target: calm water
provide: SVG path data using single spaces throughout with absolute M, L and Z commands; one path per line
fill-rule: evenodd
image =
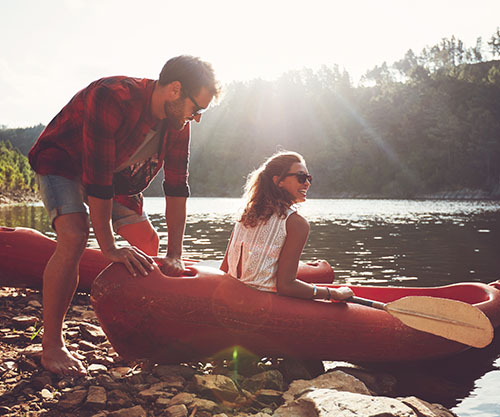
M 337 281 L 353 284 L 411 286 L 435 286 L 464 281 L 490 282 L 500 278 L 500 202 L 460 201 L 354 200 L 308 200 L 298 210 L 309 220 L 311 227 L 310 236 L 302 260 L 325 259 L 335 268 Z M 460 416 L 500 417 L 500 342 L 498 336 L 492 345 L 483 350 L 471 350 L 458 357 L 418 366 L 398 367 L 397 372 L 408 376 L 408 392 L 430 401 L 443 403 Z M 188 204 L 188 218 L 184 244 L 186 257 L 197 259 L 222 259 L 240 204 L 239 199 L 213 198 L 190 198 Z M 0 208 L 0 225 L 33 227 L 53 237 L 43 207 L 34 205 Z M 167 231 L 163 220 L 164 198 L 146 198 L 146 209 L 161 238 L 161 250 L 165 251 Z M 97 246 L 92 234 L 89 245 Z

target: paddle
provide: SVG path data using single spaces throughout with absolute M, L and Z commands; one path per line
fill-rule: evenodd
M 387 303 L 375 301 L 354 296 L 345 300 L 386 311 L 409 327 L 478 348 L 482 348 L 486 346 L 492 341 L 494 332 L 490 320 L 480 309 L 468 303 L 442 298 L 423 296 L 409 296 Z

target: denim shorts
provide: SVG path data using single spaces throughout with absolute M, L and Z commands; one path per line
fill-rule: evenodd
M 45 207 L 48 213 L 52 228 L 56 218 L 61 215 L 75 213 L 84 213 L 88 215 L 88 211 L 86 205 L 87 201 L 87 197 L 82 184 L 79 180 L 71 180 L 61 176 L 51 175 L 42 175 L 36 174 L 40 194 Z M 147 215 L 144 211 L 140 214 L 113 200 L 112 217 L 113 230 L 117 232 L 119 228 L 125 225 L 139 223 L 148 219 Z

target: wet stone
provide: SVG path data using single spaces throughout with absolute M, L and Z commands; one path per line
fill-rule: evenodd
M 88 373 L 92 375 L 103 373 L 107 372 L 108 370 L 106 367 L 106 366 L 99 364 L 91 364 L 88 368 Z
M 113 378 L 118 379 L 125 377 L 129 372 L 132 372 L 132 368 L 128 367 L 115 367 L 110 370 L 110 374 Z
M 14 361 L 6 361 L 1 364 L 0 365 L 0 371 L 3 372 L 10 371 L 8 370 L 14 371 L 17 367 L 16 362 Z
M 151 375 L 147 375 L 149 376 L 146 376 L 146 383 L 151 384 L 159 383 L 161 380 Z
M 66 339 L 73 340 L 79 338 L 79 332 L 76 330 L 69 330 L 64 332 Z
M 163 383 L 170 388 L 182 389 L 184 386 L 186 381 L 185 380 L 182 376 L 171 376 L 169 377 L 164 377 L 161 379 L 162 383 Z
M 41 358 L 42 352 L 42 348 L 41 344 L 31 344 L 22 350 L 21 353 L 27 357 L 35 359 Z
M 245 379 L 241 385 L 243 388 L 249 391 L 254 392 L 261 389 L 271 389 L 279 391 L 283 391 L 285 386 L 284 381 L 283 375 L 279 371 L 275 370 L 270 370 L 255 375 L 249 378 Z
M 92 343 L 85 340 L 81 340 L 78 344 L 78 346 L 80 350 L 88 352 L 89 351 L 95 351 L 97 348 L 97 346 Z
M 49 389 L 45 388 L 40 391 L 40 394 L 43 400 L 46 401 L 52 400 L 54 398 L 54 394 Z
M 102 342 L 106 340 L 106 336 L 102 329 L 98 326 L 93 325 L 87 322 L 83 323 L 81 323 L 80 328 L 81 333 L 83 337 L 87 340 L 89 340 L 94 343 L 98 343 Z
M 259 402 L 267 404 L 271 404 L 273 403 L 278 405 L 282 403 L 282 393 L 283 392 L 270 389 L 261 389 L 256 392 L 256 398 Z
M 182 365 L 160 365 L 152 369 L 153 375 L 162 379 L 165 377 L 176 376 L 181 376 L 186 379 L 191 379 L 197 372 L 196 370 L 188 366 Z
M 185 405 L 181 404 L 177 405 L 174 405 L 170 407 L 168 407 L 165 411 L 165 416 L 170 417 L 187 417 L 188 415 L 188 410 Z
M 155 399 L 162 395 L 169 386 L 167 383 L 163 382 L 155 384 L 154 384 L 147 389 L 139 392 L 139 396 L 146 399 Z
M 163 408 L 171 405 L 171 398 L 169 398 L 168 393 L 164 393 L 159 397 L 158 397 L 155 403 L 155 405 L 161 408 Z
M 96 377 L 98 384 L 104 387 L 109 391 L 113 390 L 117 390 L 121 388 L 122 384 L 114 380 L 107 374 L 101 374 Z
M 12 411 L 12 409 L 6 406 L 0 406 L 0 415 L 6 415 L 11 413 Z
M 195 375 L 193 379 L 197 390 L 203 394 L 208 395 L 215 399 L 227 401 L 231 402 L 239 396 L 239 392 L 234 382 L 230 378 L 223 375 Z
M 108 415 L 111 417 L 147 417 L 147 414 L 143 407 L 139 405 L 133 407 L 122 409 L 115 411 Z
M 114 409 L 129 407 L 133 405 L 133 403 L 130 397 L 124 392 L 120 390 L 113 390 L 108 393 L 108 404 L 109 408 Z
M 38 364 L 32 359 L 30 358 L 21 358 L 19 362 L 19 369 L 23 370 L 24 371 L 33 371 L 39 368 Z
M 170 404 L 173 405 L 183 404 L 188 406 L 193 402 L 196 397 L 196 395 L 191 393 L 184 392 L 182 393 L 176 394 L 176 395 L 172 397 Z
M 68 409 L 76 407 L 82 404 L 85 399 L 87 394 L 87 390 L 79 389 L 80 390 L 71 391 L 64 394 L 62 399 L 58 403 L 59 408 Z
M 90 386 L 88 392 L 87 399 L 85 404 L 92 408 L 96 408 L 101 409 L 105 407 L 107 399 L 106 391 L 104 387 L 96 386 Z
M 17 317 L 12 317 L 10 320 L 12 324 L 15 328 L 21 329 L 25 329 L 35 324 L 39 321 L 37 317 L 31 316 L 15 316 Z
M 38 309 L 42 307 L 42 305 L 39 300 L 33 299 L 35 300 L 31 300 L 28 302 L 28 306 L 33 307 L 37 309 Z
M 132 375 L 127 378 L 127 382 L 128 382 L 135 385 L 144 384 L 145 382 L 145 377 L 142 373 L 138 373 Z
M 19 343 L 25 340 L 26 339 L 24 335 L 19 333 L 12 333 L 10 334 L 4 334 L 0 336 L 0 340 L 5 343 L 12 344 Z
M 219 408 L 218 404 L 213 401 L 206 399 L 199 398 L 195 398 L 192 403 L 191 402 L 190 408 L 195 408 L 200 411 L 207 411 L 211 412 Z

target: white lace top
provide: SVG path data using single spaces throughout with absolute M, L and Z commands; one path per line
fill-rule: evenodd
M 248 228 L 239 222 L 236 223 L 234 227 L 227 257 L 228 265 L 228 273 L 234 277 L 238 277 L 238 264 L 241 257 L 241 275 L 239 279 L 246 284 L 261 290 L 270 291 L 276 291 L 276 275 L 279 257 L 286 238 L 286 222 L 290 214 L 294 213 L 295 209 L 289 208 L 285 218 L 280 218 L 276 213 L 265 223 L 258 224 L 256 227 Z

